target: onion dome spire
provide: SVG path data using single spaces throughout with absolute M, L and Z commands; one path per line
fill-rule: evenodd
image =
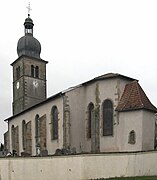
M 24 29 L 25 35 L 19 39 L 18 43 L 17 44 L 17 53 L 19 57 L 23 55 L 40 59 L 41 46 L 39 41 L 35 38 L 33 36 L 33 25 L 34 27 L 33 21 L 30 17 L 30 12 L 31 8 L 30 7 L 30 2 L 27 8 L 28 10 L 28 16 L 25 20 L 24 25 Z

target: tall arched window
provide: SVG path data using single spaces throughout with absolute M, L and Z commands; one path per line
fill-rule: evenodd
M 51 139 L 54 140 L 58 139 L 58 110 L 56 106 L 53 106 L 51 112 L 51 126 L 52 124 L 51 133 Z
M 11 135 L 12 139 L 11 137 L 12 141 L 12 150 L 15 150 L 15 130 L 14 125 L 12 125 L 11 130 Z
M 34 70 L 35 72 L 34 68 L 35 70 L 34 65 L 31 65 L 31 76 L 34 77 L 35 75 Z
M 40 143 L 39 142 L 39 115 L 37 114 L 35 118 L 35 134 L 36 144 Z
M 88 115 L 87 128 L 87 138 L 91 138 L 91 126 L 92 116 L 94 108 L 93 102 L 92 104 L 91 102 L 88 106 Z
M 109 136 L 113 135 L 113 105 L 111 101 L 111 100 L 108 99 L 104 101 L 103 104 L 103 136 Z
M 35 68 L 35 77 L 37 77 L 38 79 L 39 75 L 39 67 L 37 65 Z
M 11 130 L 11 134 L 12 146 L 12 150 L 13 156 L 17 154 L 18 156 L 19 152 L 19 130 L 18 126 L 14 127 L 14 125 L 12 125 Z
M 22 122 L 22 140 L 23 150 L 27 149 L 26 148 L 26 124 L 24 119 Z

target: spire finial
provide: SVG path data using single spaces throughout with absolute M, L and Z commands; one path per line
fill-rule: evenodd
M 28 18 L 30 15 L 30 11 L 32 10 L 30 6 L 30 1 L 27 7 L 26 7 L 28 10 Z

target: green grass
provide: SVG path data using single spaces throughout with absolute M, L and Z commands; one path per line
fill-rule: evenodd
M 157 180 L 157 176 L 144 176 L 140 177 L 123 177 L 111 178 L 107 178 L 105 179 L 106 178 L 95 179 L 98 180 Z

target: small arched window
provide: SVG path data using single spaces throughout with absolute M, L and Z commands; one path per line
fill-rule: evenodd
M 113 135 L 113 105 L 111 100 L 108 99 L 104 101 L 103 104 L 103 136 L 109 136 Z
M 22 142 L 23 148 L 25 151 L 26 147 L 26 124 L 24 119 L 22 122 Z
M 35 70 L 34 65 L 31 65 L 31 76 L 34 77 L 35 75 L 35 71 L 34 73 Z
M 38 79 L 39 75 L 39 67 L 37 65 L 35 68 L 35 77 L 37 77 Z
M 53 106 L 51 112 L 51 126 L 52 124 L 51 131 L 51 139 L 54 140 L 58 139 L 58 110 L 56 106 Z
M 20 67 L 19 65 L 16 69 L 16 76 L 18 80 L 20 77 Z
M 129 144 L 135 144 L 136 142 L 136 135 L 134 130 L 132 130 L 131 132 L 130 130 L 128 141 Z
M 87 128 L 87 138 L 91 138 L 91 124 L 93 116 L 94 104 L 93 103 L 89 103 L 88 108 L 88 115 Z

